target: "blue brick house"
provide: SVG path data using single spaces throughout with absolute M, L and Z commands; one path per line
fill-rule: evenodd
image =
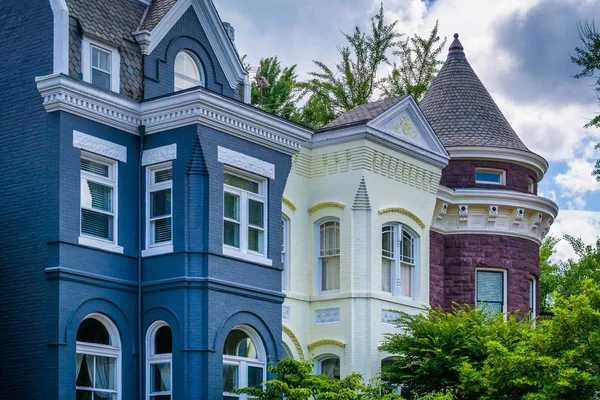
M 258 384 L 267 377 L 266 364 L 282 357 L 281 200 L 293 156 L 310 136 L 309 130 L 249 106 L 249 81 L 235 48 L 233 27 L 221 21 L 211 0 L 5 0 L 0 3 L 0 48 L 6 60 L 0 75 L 0 141 L 4 232 L 0 239 L 0 278 L 1 398 L 149 400 L 239 398 L 228 390 Z

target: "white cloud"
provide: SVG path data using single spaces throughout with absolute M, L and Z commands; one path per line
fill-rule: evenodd
M 559 174 L 554 178 L 556 184 L 566 190 L 565 195 L 570 196 L 581 195 L 590 192 L 596 192 L 600 191 L 600 184 L 591 173 L 594 166 L 593 162 L 581 159 L 574 159 L 567 162 L 568 166 L 568 169 L 565 173 Z
M 590 244 L 595 243 L 596 239 L 600 236 L 600 212 L 572 210 L 561 210 L 556 220 L 550 230 L 550 234 L 561 238 L 565 234 L 580 238 L 586 243 Z M 566 260 L 570 258 L 576 258 L 575 253 L 571 247 L 565 240 L 561 240 L 556 247 L 557 252 L 554 258 L 555 260 Z

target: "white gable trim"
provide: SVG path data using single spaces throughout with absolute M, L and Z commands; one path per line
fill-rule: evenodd
M 218 61 L 223 69 L 228 82 L 231 88 L 235 89 L 240 81 L 243 81 L 247 75 L 244 69 L 237 53 L 231 41 L 224 30 L 222 23 L 211 0 L 178 0 L 151 32 L 146 30 L 133 32 L 141 47 L 142 53 L 146 55 L 150 54 L 167 34 L 175 24 L 191 6 L 194 10 L 201 24 L 216 55 Z
M 58 73 L 69 74 L 69 11 L 65 0 L 50 0 L 50 4 L 53 12 L 53 73 Z

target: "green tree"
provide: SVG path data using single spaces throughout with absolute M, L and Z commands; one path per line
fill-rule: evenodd
M 371 20 L 371 34 L 366 34 L 357 26 L 352 34 L 343 34 L 348 43 L 345 47 L 338 48 L 341 58 L 332 68 L 320 61 L 313 60 L 318 70 L 314 72 L 308 72 L 311 77 L 308 81 L 301 82 L 300 86 L 312 96 L 317 96 L 318 102 L 326 102 L 336 117 L 343 112 L 370 101 L 377 84 L 377 73 L 382 63 L 389 63 L 388 56 L 389 51 L 398 46 L 398 39 L 402 36 L 395 31 L 398 20 L 386 25 L 384 19 L 384 10 L 382 4 L 379 11 Z M 320 121 L 321 126 L 330 121 Z
M 583 69 L 574 77 L 576 78 L 596 78 L 595 89 L 600 100 L 600 75 L 597 73 L 600 72 L 600 33 L 597 29 L 593 20 L 590 22 L 587 20 L 580 23 L 578 28 L 581 45 L 575 48 L 576 55 L 571 57 L 571 61 Z M 600 128 L 600 113 L 585 125 L 588 127 L 592 126 Z M 598 159 L 592 172 L 592 175 L 595 175 L 597 180 L 600 181 L 600 159 Z M 596 150 L 600 150 L 600 142 L 595 147 Z
M 260 59 L 259 66 L 256 75 L 261 78 L 252 82 L 251 95 L 251 104 L 261 108 L 268 112 L 278 115 L 289 120 L 296 109 L 296 104 L 300 98 L 300 93 L 297 83 L 296 64 L 289 67 L 282 68 L 277 56 Z M 261 84 L 261 82 L 267 82 L 267 84 Z
M 329 101 L 321 96 L 314 94 L 310 96 L 305 104 L 291 116 L 291 120 L 315 129 L 319 129 L 337 117 Z
M 594 245 L 585 244 L 581 238 L 575 238 L 569 235 L 564 235 L 564 239 L 571 245 L 579 260 L 572 260 L 562 263 L 560 271 L 556 291 L 564 297 L 579 294 L 584 288 L 582 283 L 589 278 L 600 286 L 600 239 L 599 237 Z
M 408 38 L 400 43 L 400 48 L 391 54 L 400 57 L 400 63 L 394 62 L 392 70 L 389 75 L 382 79 L 380 86 L 384 97 L 391 97 L 408 94 L 411 94 L 417 103 L 421 100 L 437 74 L 439 67 L 443 62 L 438 59 L 446 44 L 446 37 L 442 40 L 438 33 L 438 23 L 437 21 L 428 37 L 424 38 L 417 35 Z
M 547 236 L 544 240 L 540 248 L 540 314 L 550 314 L 553 306 L 553 294 L 558 288 L 560 280 L 559 271 L 560 273 L 560 265 L 552 262 L 550 259 L 556 252 L 555 246 L 561 240 L 553 236 Z

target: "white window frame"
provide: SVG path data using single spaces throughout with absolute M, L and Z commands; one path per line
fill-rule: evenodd
M 120 337 L 117 329 L 110 319 L 103 315 L 96 313 L 92 313 L 85 317 L 82 321 L 92 318 L 97 320 L 104 325 L 111 339 L 111 345 L 105 345 L 76 341 L 76 354 L 86 354 L 84 355 L 107 357 L 116 359 L 116 364 L 115 371 L 116 377 L 115 384 L 116 390 L 96 390 L 93 392 L 100 392 L 116 394 L 117 396 L 117 400 L 121 400 L 122 396 L 122 385 L 121 344 Z M 90 388 L 76 386 L 76 389 L 83 390 L 89 389 Z
M 314 230 L 315 238 L 315 263 L 316 269 L 315 273 L 316 281 L 316 285 L 315 289 L 317 294 L 339 293 L 341 289 L 341 272 L 342 268 L 341 261 L 341 223 L 339 218 L 335 217 L 327 217 L 316 221 Z M 322 225 L 329 222 L 337 222 L 340 230 L 340 243 L 338 243 L 339 252 L 337 255 L 339 258 L 339 270 L 340 276 L 339 283 L 340 289 L 322 290 L 323 285 L 322 278 L 322 257 L 320 254 L 320 230 Z
M 113 190 L 113 240 L 110 240 L 85 234 L 81 230 L 81 211 L 83 208 L 81 200 L 81 189 L 80 187 L 79 228 L 80 235 L 78 241 L 79 244 L 119 253 L 123 253 L 123 247 L 118 246 L 118 161 L 84 151 L 81 151 L 80 161 L 84 159 L 103 164 L 108 166 L 109 176 L 108 178 L 103 177 L 81 170 L 81 166 L 79 167 L 80 175 L 80 186 L 82 179 L 89 180 L 107 186 L 111 186 Z
M 247 372 L 249 366 L 262 368 L 263 374 L 262 381 L 265 382 L 267 377 L 266 360 L 267 359 L 264 345 L 259 335 L 250 327 L 243 325 L 239 325 L 231 330 L 240 330 L 246 333 L 252 341 L 256 350 L 257 359 L 246 358 L 228 355 L 223 355 L 223 365 L 234 365 L 238 366 L 238 388 L 243 388 L 248 386 L 248 376 Z M 239 394 L 227 392 L 223 392 L 222 396 L 238 397 L 241 400 L 248 400 L 249 396 L 245 394 Z
M 528 179 L 528 191 L 533 194 L 535 193 L 535 181 L 530 176 Z
M 537 316 L 536 309 L 536 299 L 537 280 L 534 276 L 530 276 L 529 279 L 529 286 L 530 290 L 529 297 L 529 303 L 530 309 L 528 318 L 531 320 L 535 320 L 536 316 Z
M 92 70 L 92 61 L 91 52 L 92 47 L 95 47 L 106 52 L 110 52 L 111 64 L 110 78 L 111 86 L 110 90 L 114 92 L 120 92 L 120 56 L 118 48 L 108 45 L 107 44 L 93 39 L 85 35 L 82 40 L 82 64 L 81 68 L 83 81 L 87 82 L 91 84 Z
M 154 183 L 154 176 L 157 172 L 173 168 L 171 160 L 167 162 L 146 166 L 146 194 L 145 198 L 146 204 L 146 227 L 145 250 L 142 251 L 142 257 L 151 256 L 173 252 L 173 236 L 174 232 L 173 205 L 173 180 L 158 183 Z M 171 220 L 171 240 L 167 242 L 153 243 L 151 218 L 150 201 L 151 193 L 167 189 L 171 189 L 171 210 L 170 214 Z
M 406 299 L 413 299 L 417 298 L 417 287 L 420 259 L 420 237 L 411 229 L 405 225 L 400 223 L 386 223 L 382 225 L 382 230 L 387 227 L 392 227 L 394 242 L 393 241 L 394 252 L 393 257 L 384 257 L 392 261 L 391 282 L 391 292 L 384 291 L 382 287 L 380 289 L 382 292 L 390 294 L 395 297 Z M 400 279 L 400 272 L 401 264 L 412 265 L 410 289 L 411 296 L 405 296 L 401 294 Z M 402 241 L 404 232 L 412 238 L 413 244 L 413 264 L 402 259 Z M 381 259 L 383 259 L 383 244 L 381 244 Z M 383 262 L 382 264 L 381 273 L 383 273 Z
M 504 185 L 506 185 L 506 171 L 501 169 L 485 168 L 476 168 L 475 171 L 475 182 L 481 184 Z M 499 182 L 481 181 L 477 180 L 477 172 L 495 174 L 499 174 Z
M 156 339 L 156 335 L 159 329 L 165 326 L 170 327 L 165 321 L 155 321 L 148 329 L 146 339 L 146 399 L 151 400 L 156 396 L 161 396 L 168 395 L 173 399 L 172 395 L 173 385 L 173 372 L 172 353 L 164 354 L 154 354 Z M 169 362 L 170 366 L 170 383 L 171 391 L 155 393 L 151 396 L 151 368 L 153 364 L 164 364 Z
M 200 81 L 198 86 L 206 86 L 206 81 L 202 64 L 197 56 L 193 53 L 187 50 L 182 50 L 176 54 L 175 61 L 179 54 L 184 53 L 190 57 L 194 63 L 198 73 Z M 174 62 L 173 70 L 174 76 L 173 80 L 174 88 L 174 92 L 188 89 L 190 88 L 182 88 L 178 89 L 175 83 L 177 75 L 179 75 L 187 79 L 191 79 L 190 78 L 176 71 L 176 63 Z
M 282 214 L 282 255 L 282 264 L 283 268 L 282 273 L 282 291 L 286 292 L 289 290 L 290 282 L 290 245 L 289 247 L 290 239 L 290 219 L 284 214 Z
M 503 269 L 495 268 L 487 268 L 476 268 L 475 273 L 475 284 L 474 303 L 477 308 L 478 303 L 477 300 L 478 286 L 477 281 L 478 283 L 477 275 L 479 271 L 485 271 L 498 272 L 503 274 L 503 295 L 502 314 L 507 312 L 508 295 L 507 280 L 507 271 Z
M 224 227 L 222 234 L 223 255 L 232 257 L 255 263 L 272 266 L 272 260 L 268 259 L 268 201 L 267 180 L 266 178 L 235 169 L 225 167 L 223 175 L 227 174 L 237 176 L 243 179 L 258 183 L 259 190 L 258 194 L 254 193 L 223 183 L 223 197 L 226 192 L 234 195 L 239 196 L 240 208 L 239 212 L 240 216 L 240 220 L 234 222 L 239 223 L 240 236 L 239 241 L 240 247 L 238 248 L 224 243 Z M 264 254 L 248 249 L 248 230 L 249 226 L 248 215 L 248 208 L 249 200 L 253 200 L 262 202 L 264 206 L 263 213 L 263 246 Z M 223 207 L 222 220 L 224 221 L 228 220 L 225 216 Z

